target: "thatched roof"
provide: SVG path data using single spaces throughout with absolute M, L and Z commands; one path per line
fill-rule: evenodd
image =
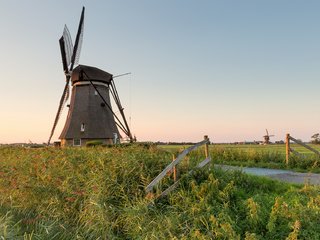
M 84 65 L 78 65 L 72 72 L 72 78 L 71 76 L 72 84 L 73 84 L 80 81 L 84 81 L 88 80 L 88 78 L 92 81 L 100 82 L 108 84 L 110 84 L 112 78 L 112 74 L 109 73 L 95 67 L 88 66 Z M 84 79 L 81 79 L 80 72 L 83 71 L 82 78 Z

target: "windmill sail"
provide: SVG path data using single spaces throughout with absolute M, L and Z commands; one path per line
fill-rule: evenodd
M 53 135 L 57 124 L 59 119 L 62 112 L 63 107 L 66 101 L 67 101 L 67 97 L 69 97 L 69 82 L 66 82 L 66 84 L 62 95 L 60 101 L 58 109 L 54 122 L 50 135 L 48 141 L 48 146 L 50 143 L 51 139 Z
M 84 14 L 85 8 L 83 7 L 81 15 L 78 29 L 77 33 L 74 47 L 72 56 L 71 61 L 70 71 L 72 71 L 75 64 L 77 64 L 79 60 L 81 47 L 82 45 L 83 34 L 84 22 Z
M 66 25 L 65 25 L 63 33 L 63 38 L 65 47 L 65 54 L 67 66 L 69 67 L 71 62 L 71 59 L 73 51 L 73 45 L 70 33 Z
M 63 69 L 66 74 L 68 73 L 68 62 L 66 53 L 65 42 L 63 35 L 59 40 L 60 50 L 62 59 Z
M 70 72 L 72 72 L 73 67 L 75 63 L 75 60 L 79 61 L 80 52 L 83 35 L 84 17 L 84 13 L 85 9 L 83 6 L 81 15 L 77 34 L 76 39 L 75 47 L 73 49 L 72 40 L 68 29 L 65 25 L 62 37 L 59 40 L 61 54 L 63 67 L 66 77 L 66 83 L 60 100 L 58 110 L 54 122 L 51 132 L 49 137 L 48 144 L 49 145 L 59 119 L 62 111 L 63 107 L 68 99 L 70 94 L 69 93 Z

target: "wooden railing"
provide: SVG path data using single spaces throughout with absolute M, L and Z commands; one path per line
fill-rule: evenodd
M 205 156 L 206 158 L 195 167 L 197 168 L 201 168 L 207 165 L 211 160 L 208 147 L 210 142 L 208 136 L 204 136 L 204 140 L 186 149 L 175 158 L 157 177 L 153 179 L 149 185 L 145 188 L 146 193 L 148 193 L 166 176 L 168 172 L 173 172 L 174 174 L 175 182 L 168 188 L 157 197 L 160 197 L 165 196 L 177 187 L 180 181 L 176 179 L 176 171 L 175 169 L 176 165 L 180 163 L 184 158 L 187 154 L 203 145 L 205 145 Z M 190 174 L 194 171 L 192 170 L 187 173 Z
M 299 140 L 296 139 L 291 136 L 289 135 L 291 134 L 286 134 L 286 163 L 288 166 L 289 162 L 289 158 L 291 153 L 293 153 L 297 155 L 300 154 L 300 153 L 291 148 L 290 144 L 290 140 L 300 145 L 313 152 L 319 156 L 320 156 L 320 152 L 304 143 Z

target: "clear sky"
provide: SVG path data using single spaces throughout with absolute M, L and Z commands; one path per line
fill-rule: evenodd
M 49 1 L 37 0 L 24 1 L 16 0 L 0 0 L 0 85 L 0 143 L 23 142 L 47 142 L 65 82 L 63 74 L 58 41 L 66 23 L 74 40 L 82 7 L 86 6 L 84 34 L 80 63 L 98 67 L 115 75 L 128 72 L 133 74 L 115 80 L 122 103 L 133 133 L 142 141 L 199 141 L 206 133 L 213 142 L 225 142 L 262 140 L 266 128 L 276 136 L 270 140 L 283 140 L 287 132 L 296 138 L 308 141 L 311 135 L 320 131 L 320 1 L 270 0 L 266 1 L 246 0 L 241 1 L 195 0 L 113 0 L 88 1 L 64 0 Z M 57 140 L 64 124 L 66 108 L 52 140 Z

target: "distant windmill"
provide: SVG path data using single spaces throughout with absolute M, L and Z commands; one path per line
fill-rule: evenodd
M 65 105 L 69 97 L 70 79 L 71 81 L 72 91 L 68 114 L 64 127 L 60 136 L 62 146 L 80 146 L 91 140 L 99 140 L 106 144 L 111 144 L 117 142 L 120 137 L 118 128 L 132 141 L 133 139 L 123 111 L 120 100 L 113 79 L 113 75 L 109 73 L 94 67 L 82 65 L 74 66 L 78 64 L 83 36 L 84 18 L 84 13 L 85 9 L 83 6 L 78 29 L 74 46 L 73 46 L 70 34 L 68 29 L 65 25 L 62 37 L 59 40 L 63 66 L 66 78 L 66 82 L 48 142 L 49 145 L 53 135 L 64 105 Z M 116 105 L 119 109 L 121 115 L 122 121 L 116 116 L 111 106 L 109 93 L 111 93 Z
M 269 135 L 267 128 L 266 131 L 266 135 L 263 136 L 264 140 L 264 144 L 270 144 L 270 137 L 274 137 L 274 135 Z

